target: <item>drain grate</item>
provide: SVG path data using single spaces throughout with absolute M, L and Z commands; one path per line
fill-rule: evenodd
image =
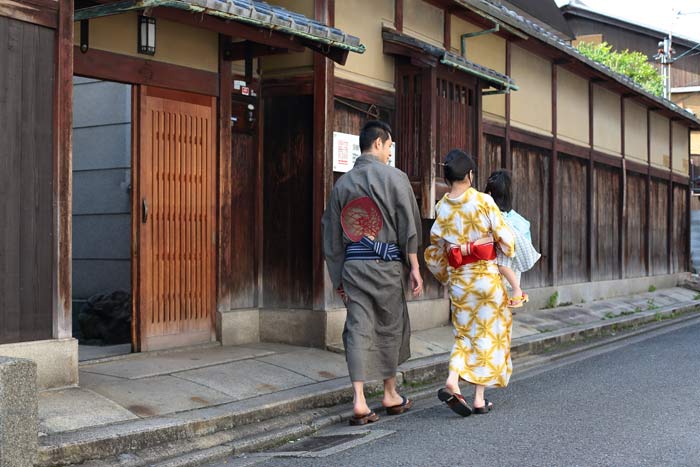
M 278 452 L 316 452 L 321 451 L 335 447 L 345 443 L 358 440 L 366 436 L 370 432 L 363 432 L 363 433 L 317 436 L 307 438 L 294 443 L 288 443 L 275 449 L 267 451 L 271 453 Z

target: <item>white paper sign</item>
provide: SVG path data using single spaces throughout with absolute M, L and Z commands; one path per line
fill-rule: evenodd
M 361 154 L 359 144 L 359 136 L 337 132 L 333 132 L 333 171 L 345 173 L 352 169 L 356 160 Z M 392 143 L 391 150 L 391 154 L 388 165 L 395 167 L 395 143 Z

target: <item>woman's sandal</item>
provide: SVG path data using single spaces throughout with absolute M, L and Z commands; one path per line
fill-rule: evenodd
M 473 409 L 473 413 L 476 414 L 486 414 L 490 412 L 493 408 L 494 406 L 493 402 L 491 402 L 487 399 L 485 399 L 485 405 L 482 407 L 474 407 Z
M 401 395 L 402 399 L 402 403 L 398 405 L 385 408 L 388 415 L 399 415 L 409 410 L 412 406 L 412 401 Z
M 446 388 L 441 388 L 438 392 L 438 397 L 441 401 L 446 403 L 451 410 L 463 417 L 467 417 L 472 414 L 472 409 L 466 401 L 461 394 L 457 394 L 453 392 Z
M 524 293 L 519 297 L 514 297 L 510 299 L 509 298 L 508 305 L 506 305 L 510 308 L 519 308 L 529 301 L 529 297 L 528 294 Z
M 372 411 L 362 416 L 353 415 L 349 420 L 349 424 L 353 426 L 365 425 L 369 423 L 373 423 L 379 420 L 378 415 L 373 411 Z

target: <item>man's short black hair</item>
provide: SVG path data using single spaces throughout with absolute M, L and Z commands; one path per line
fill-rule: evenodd
M 493 172 L 489 177 L 484 192 L 490 194 L 494 201 L 502 212 L 508 212 L 512 210 L 512 189 L 511 191 L 512 180 L 511 173 L 507 170 L 501 169 Z
M 369 150 L 376 139 L 381 138 L 382 143 L 385 143 L 392 134 L 391 127 L 386 123 L 380 120 L 369 120 L 363 127 L 360 132 L 359 141 L 360 139 L 360 149 L 362 153 Z

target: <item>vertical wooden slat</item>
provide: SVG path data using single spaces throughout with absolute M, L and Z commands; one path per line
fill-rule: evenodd
M 443 43 L 445 50 L 450 51 L 451 47 L 451 15 L 448 8 L 444 8 L 444 16 Z
M 505 96 L 505 118 L 506 120 L 503 156 L 503 167 L 508 170 L 512 170 L 513 164 L 511 152 L 511 94 L 509 91 Z M 507 76 L 511 76 L 511 65 L 512 43 L 510 40 L 506 40 L 506 62 L 505 67 Z
M 314 245 L 312 256 L 312 300 L 314 309 L 325 309 L 325 266 L 321 248 L 315 247 L 322 244 L 321 219 L 329 195 L 332 188 L 333 179 L 331 150 L 332 146 L 332 128 L 334 104 L 333 98 L 334 90 L 334 62 L 319 54 L 314 54 L 313 97 L 314 110 L 313 115 L 313 162 L 312 175 L 313 179 L 312 200 L 312 245 Z M 326 23 L 331 20 L 331 11 L 333 7 L 328 0 L 314 0 L 314 14 L 316 20 Z
M 647 165 L 646 188 L 646 207 L 645 230 L 645 258 L 647 275 L 652 275 L 652 259 L 651 250 L 652 246 L 651 233 L 651 174 L 650 170 L 651 166 L 651 112 L 649 108 L 647 108 Z
M 626 263 L 625 256 L 627 240 L 626 218 L 627 208 L 627 178 L 626 161 L 625 122 L 625 97 L 622 95 L 620 100 L 621 106 L 620 112 L 621 118 L 621 148 L 622 162 L 620 182 L 620 201 L 619 214 L 620 218 L 618 234 L 619 242 L 618 247 L 619 279 L 626 278 Z
M 233 225 L 232 218 L 232 135 L 230 118 L 232 110 L 232 79 L 231 62 L 224 59 L 224 49 L 231 41 L 231 36 L 219 35 L 219 88 L 218 111 L 218 145 L 217 158 L 219 171 L 218 222 L 218 239 L 217 258 L 218 268 L 217 291 L 217 308 L 222 311 L 231 309 L 233 283 L 232 272 L 233 255 L 232 246 Z M 259 123 L 262 118 L 258 118 Z
M 557 284 L 559 240 L 555 226 L 560 224 L 560 217 L 562 213 L 556 208 L 556 201 L 559 184 L 558 177 L 558 128 L 557 89 L 558 66 L 554 62 L 551 65 L 552 72 L 551 81 L 551 97 L 552 103 L 551 110 L 553 143 L 552 152 L 550 160 L 550 178 L 549 209 L 550 219 L 549 226 L 548 263 L 550 279 L 553 286 Z
M 399 32 L 403 32 L 403 24 L 404 4 L 404 0 L 395 0 L 395 20 L 394 18 L 395 25 L 395 29 Z
M 140 217 L 141 209 L 140 202 L 141 194 L 138 155 L 140 151 L 140 131 L 135 130 L 141 126 L 139 95 L 139 86 L 131 86 L 131 113 L 132 117 L 131 158 L 132 176 L 131 205 L 132 218 L 131 225 L 131 272 L 132 306 L 131 334 L 132 352 L 140 352 L 140 325 L 139 306 L 141 294 L 140 262 L 139 239 Z
M 59 9 L 58 28 L 56 35 L 56 75 L 54 93 L 53 160 L 54 216 L 54 231 L 58 233 L 54 236 L 53 275 L 53 288 L 54 292 L 53 309 L 53 338 L 72 338 L 72 317 L 71 313 L 72 297 L 72 142 L 73 60 L 73 16 L 74 6 L 72 0 L 59 0 Z
M 594 140 L 594 86 L 591 80 L 588 82 L 588 90 L 589 104 L 588 108 L 589 114 L 589 146 L 587 176 L 587 201 L 586 205 L 587 219 L 587 246 L 586 250 L 587 258 L 587 281 L 593 281 L 594 242 L 593 218 L 594 196 L 594 164 L 593 160 Z
M 667 268 L 669 274 L 673 272 L 672 263 L 673 228 L 674 216 L 674 201 L 673 178 L 673 123 L 672 119 L 669 119 L 669 164 L 668 199 L 668 212 L 667 237 L 667 243 L 666 247 L 667 255 Z

